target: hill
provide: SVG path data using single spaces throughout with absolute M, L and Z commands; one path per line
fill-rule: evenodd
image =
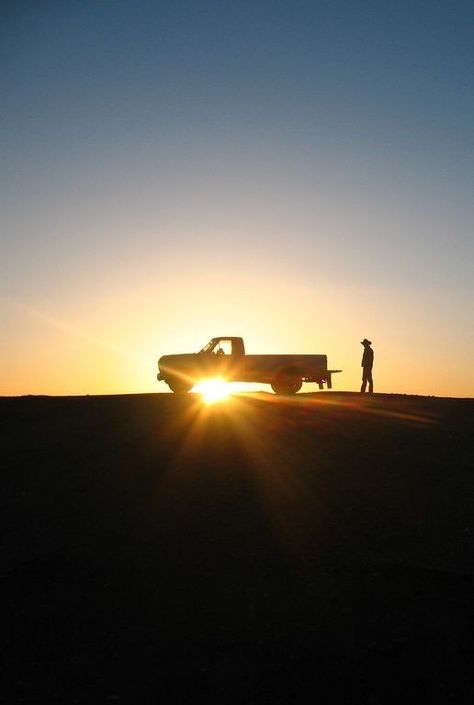
M 198 396 L 148 395 L 48 398 L 0 398 L 3 487 L 0 510 L 5 523 L 2 557 L 3 611 L 3 661 L 10 693 L 4 702 L 156 702 L 289 703 L 321 698 L 323 702 L 382 704 L 400 702 L 472 702 L 471 674 L 474 505 L 473 478 L 474 400 L 321 392 L 284 399 L 265 394 L 239 396 L 214 406 L 204 407 Z

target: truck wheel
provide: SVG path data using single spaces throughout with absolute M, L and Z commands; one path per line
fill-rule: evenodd
M 186 381 L 180 378 L 169 378 L 166 382 L 171 390 L 175 393 L 186 393 L 190 391 L 193 385 Z
M 301 389 L 302 385 L 302 379 L 293 375 L 289 374 L 287 375 L 285 374 L 280 376 L 272 382 L 271 386 L 276 395 L 291 395 L 297 393 Z

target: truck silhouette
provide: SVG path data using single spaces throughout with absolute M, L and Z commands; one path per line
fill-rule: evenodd
M 249 355 L 245 353 L 244 341 L 241 337 L 224 336 L 214 338 L 198 353 L 166 355 L 159 358 L 157 379 L 165 381 L 173 392 L 182 393 L 188 392 L 200 379 L 212 377 L 221 377 L 227 382 L 233 381 L 270 384 L 275 393 L 287 395 L 297 393 L 301 388 L 303 382 L 316 382 L 321 390 L 326 383 L 328 389 L 332 389 L 332 375 L 342 370 L 327 370 L 327 355 L 315 354 Z

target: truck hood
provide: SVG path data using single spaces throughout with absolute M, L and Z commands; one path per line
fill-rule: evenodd
M 187 354 L 183 354 L 165 355 L 159 358 L 158 362 L 158 366 L 160 371 L 164 371 L 175 368 L 176 366 L 181 367 L 185 366 L 186 364 L 190 362 L 196 357 L 197 353 L 191 353 Z

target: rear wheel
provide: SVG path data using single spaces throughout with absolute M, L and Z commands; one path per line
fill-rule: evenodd
M 272 383 L 271 386 L 276 395 L 291 395 L 296 393 L 302 388 L 302 379 L 294 373 L 289 372 L 280 374 Z
M 169 387 L 174 393 L 186 393 L 190 391 L 193 385 L 187 381 L 177 377 L 173 377 L 166 380 Z

